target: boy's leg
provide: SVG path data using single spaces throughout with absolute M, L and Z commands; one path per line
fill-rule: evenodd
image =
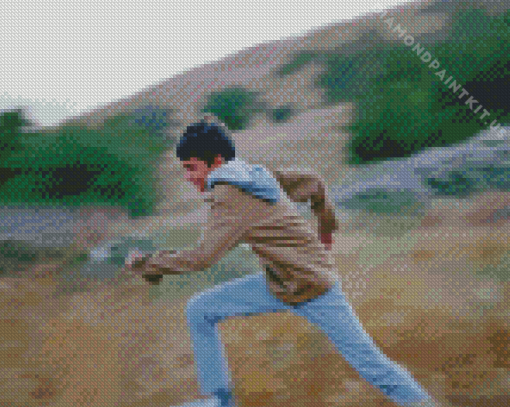
M 223 349 L 219 336 L 217 323 L 228 317 L 238 316 L 277 311 L 292 308 L 274 297 L 268 289 L 265 273 L 259 273 L 231 281 L 203 292 L 191 299 L 188 303 L 186 314 L 193 344 L 195 361 L 199 383 L 204 394 L 214 394 L 229 389 L 229 377 L 227 361 L 223 353 Z
M 293 308 L 293 312 L 306 318 L 311 322 L 319 326 L 327 335 L 343 356 L 360 374 L 366 380 L 371 384 L 378 387 L 391 399 L 402 406 L 413 405 L 408 403 L 417 402 L 432 401 L 429 395 L 414 379 L 409 372 L 385 356 L 362 327 L 359 320 L 346 300 L 341 288 L 340 281 L 329 292 L 309 302 L 302 303 Z

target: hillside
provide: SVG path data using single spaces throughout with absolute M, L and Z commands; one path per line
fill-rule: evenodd
M 148 87 L 131 96 L 68 119 L 64 126 L 80 125 L 100 129 L 105 121 L 135 110 L 164 111 L 173 123 L 164 130 L 167 138 L 177 140 L 187 126 L 201 117 L 204 109 L 211 111 L 226 123 L 230 130 L 240 156 L 249 161 L 261 163 L 272 169 L 281 165 L 304 165 L 319 171 L 330 184 L 338 185 L 350 173 L 371 160 L 386 160 L 392 157 L 409 156 L 413 149 L 454 144 L 475 134 L 482 124 L 467 117 L 475 115 L 453 100 L 447 87 L 441 84 L 431 84 L 427 77 L 427 66 L 410 49 L 406 50 L 398 33 L 393 33 L 377 13 L 366 15 L 318 28 L 303 35 L 257 45 L 228 56 L 214 63 L 200 66 Z M 418 2 L 391 9 L 384 18 L 392 17 L 418 42 L 429 49 L 435 49 L 456 74 L 477 89 L 476 94 L 495 110 L 502 121 L 508 120 L 506 95 L 497 100 L 495 90 L 504 95 L 509 84 L 504 73 L 500 82 L 477 82 L 476 72 L 465 74 L 470 55 L 484 57 L 478 48 L 462 52 L 454 40 L 475 20 L 480 31 L 461 39 L 474 47 L 497 37 L 504 44 L 510 30 L 500 25 L 508 16 L 506 2 L 469 2 L 456 0 Z M 168 149 L 159 161 L 159 181 L 164 197 L 158 204 L 158 210 L 188 213 L 201 205 L 199 197 L 181 179 L 173 149 Z M 386 77 L 376 95 L 374 86 L 379 75 Z M 491 72 L 504 72 L 495 64 L 485 67 Z M 380 110 L 384 103 L 395 104 L 387 111 Z M 462 59 L 455 63 L 453 51 L 458 52 Z M 378 128 L 388 135 L 381 142 Z M 491 58 L 497 60 L 499 51 L 493 49 Z M 395 56 L 410 66 L 405 70 Z M 455 121 L 458 115 L 464 116 L 464 123 Z M 60 126 L 46 132 L 59 131 Z M 388 71 L 387 62 L 391 62 L 392 68 Z M 428 110 L 423 103 L 432 103 Z M 442 133 L 444 140 L 436 139 Z
M 96 245 L 141 232 L 148 246 L 179 248 L 195 244 L 207 212 L 198 193 L 183 182 L 173 150 L 149 143 L 164 134 L 170 139 L 177 137 L 208 103 L 227 121 L 241 158 L 273 168 L 283 165 L 314 168 L 324 176 L 330 188 L 345 186 L 345 201 L 368 204 L 363 168 L 387 189 L 385 176 L 398 167 L 400 180 L 417 168 L 437 173 L 433 187 L 443 192 L 481 184 L 476 178 L 493 163 L 508 163 L 510 132 L 494 147 L 475 143 L 480 155 L 469 156 L 468 146 L 444 147 L 443 156 L 431 150 L 406 162 L 406 169 L 390 157 L 397 149 L 378 149 L 385 164 L 370 165 L 349 163 L 356 108 L 369 103 L 371 94 L 362 95 L 383 66 L 369 64 L 370 50 L 400 44 L 376 17 L 362 16 L 355 20 L 324 27 L 302 36 L 257 46 L 143 89 L 137 94 L 69 120 L 63 125 L 21 140 L 30 153 L 40 146 L 27 140 L 43 139 L 47 155 L 55 151 L 57 135 L 74 136 L 76 141 L 66 146 L 89 148 L 88 161 L 70 171 L 65 165 L 71 160 L 82 160 L 85 152 L 76 147 L 71 158 L 63 148 L 57 162 L 64 181 L 56 190 L 75 193 L 86 184 L 72 175 L 85 176 L 93 170 L 84 166 L 101 157 L 109 143 L 109 163 L 119 177 L 105 171 L 98 183 L 107 190 L 108 182 L 132 182 L 123 172 L 156 162 L 160 215 L 130 219 L 120 209 L 97 205 L 79 208 L 73 221 L 35 208 L 21 237 L 37 234 L 43 244 L 58 233 L 51 227 L 62 222 L 73 231 L 64 259 L 56 255 L 36 257 L 17 274 L 0 278 L 0 406 L 170 406 L 196 399 L 200 396 L 184 309 L 191 295 L 217 283 L 259 270 L 258 258 L 241 244 L 210 269 L 184 276 L 166 276 L 160 286 L 150 286 L 132 275 L 113 277 L 110 266 L 102 279 L 99 265 L 90 261 L 103 255 Z M 509 189 L 507 165 L 486 171 L 495 190 L 462 200 L 452 193 L 442 198 L 421 219 L 392 214 L 378 220 L 362 210 L 349 229 L 336 232 L 332 253 L 344 292 L 368 332 L 389 357 L 406 366 L 432 395 L 462 407 L 510 405 L 510 372 Z M 240 406 L 263 407 L 302 407 L 394 406 L 358 376 L 318 328 L 287 312 L 230 319 L 219 325 Z M 391 10 L 417 39 L 432 48 L 453 32 L 460 34 L 472 15 L 501 16 L 509 2 L 426 1 Z M 393 83 L 387 76 L 387 100 L 395 99 L 394 112 L 410 101 L 405 114 L 416 119 L 429 90 L 420 64 L 403 54 L 401 61 L 411 64 L 408 70 L 401 67 Z M 451 53 L 451 58 L 493 56 L 489 48 L 467 49 L 487 33 L 469 29 L 460 45 L 466 45 L 465 55 Z M 48 168 L 42 156 L 26 160 L 27 153 L 4 151 L 3 164 Z M 503 80 L 487 88 L 494 107 L 504 99 L 505 84 Z M 122 262 L 127 250 L 138 243 L 133 239 L 111 248 L 116 261 Z M 392 87 L 405 77 L 421 90 L 412 98 L 412 86 Z M 461 24 L 453 25 L 456 8 L 467 12 Z M 464 184 L 447 176 L 466 170 Z M 8 180 L 14 188 L 30 187 L 12 176 Z M 11 231 L 2 224 L 2 243 L 11 238 Z M 6 244 L 0 254 L 10 260 L 15 256 Z M 374 122 L 398 128 L 383 115 Z M 19 224 L 7 210 L 0 217 Z M 375 150 L 367 143 L 360 156 Z M 86 262 L 91 274 L 77 270 Z M 127 190 L 144 196 L 150 190 Z M 169 126 L 160 126 L 165 112 Z M 467 138 L 461 125 L 456 133 Z M 416 187 L 408 175 L 409 190 Z M 122 117 L 135 110 L 135 117 Z M 506 191 L 495 189 L 506 183 Z

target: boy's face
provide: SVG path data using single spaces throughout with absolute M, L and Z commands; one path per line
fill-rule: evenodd
M 199 160 L 195 157 L 190 157 L 190 160 L 186 161 L 181 161 L 182 166 L 186 170 L 185 179 L 193 184 L 199 189 L 200 193 L 205 191 L 205 180 L 210 172 L 211 172 L 220 166 L 224 163 L 224 159 L 218 155 L 215 159 L 215 163 L 210 167 L 208 167 L 206 162 Z

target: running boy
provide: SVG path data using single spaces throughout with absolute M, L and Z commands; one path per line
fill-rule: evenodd
M 260 258 L 265 271 L 229 282 L 205 291 L 190 300 L 187 307 L 187 319 L 192 339 L 199 382 L 203 393 L 215 396 L 218 406 L 235 406 L 231 391 L 227 361 L 223 354 L 216 324 L 229 317 L 287 310 L 304 317 L 321 328 L 346 360 L 358 371 L 361 376 L 401 406 L 438 406 L 408 372 L 385 356 L 363 329 L 341 290 L 341 284 L 335 276 L 330 254 L 325 250 L 331 248 L 333 231 L 337 229 L 333 206 L 319 177 L 312 172 L 280 171 L 271 174 L 262 166 L 251 165 L 237 158 L 232 140 L 228 136 L 226 128 L 204 119 L 200 123 L 189 126 L 178 144 L 176 153 L 187 173 L 186 178 L 200 190 L 211 205 L 210 216 L 199 246 L 192 250 L 183 250 L 177 253 L 161 251 L 127 263 L 135 272 L 149 279 L 158 275 L 186 273 L 206 269 L 220 260 L 228 251 L 241 242 L 247 243 Z M 310 223 L 301 216 L 292 200 L 300 203 L 311 199 L 313 212 L 318 216 L 319 224 L 318 236 L 311 228 Z

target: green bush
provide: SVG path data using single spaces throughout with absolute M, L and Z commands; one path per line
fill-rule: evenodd
M 441 67 L 435 72 L 421 61 L 413 50 L 402 45 L 387 49 L 384 56 L 379 56 L 379 66 L 383 66 L 380 76 L 372 75 L 366 79 L 370 84 L 370 93 L 357 97 L 357 111 L 355 121 L 350 128 L 354 135 L 349 145 L 350 164 L 363 164 L 395 158 L 408 157 L 426 148 L 449 146 L 466 140 L 487 128 L 495 120 L 503 124 L 510 122 L 510 108 L 507 103 L 507 95 L 510 90 L 509 26 L 504 22 L 509 15 L 493 17 L 487 16 L 480 10 L 469 10 L 460 15 L 453 26 L 450 39 L 433 47 L 429 51 L 440 63 Z M 475 105 L 474 109 L 481 105 L 491 113 L 490 120 L 481 120 L 481 112 L 475 113 L 465 102 L 471 95 L 480 103 Z M 448 87 L 455 80 L 470 93 L 459 100 L 460 90 L 455 93 Z M 434 74 L 442 69 L 446 70 L 445 80 L 452 75 L 452 81 L 446 85 Z
M 332 105 L 344 102 L 353 102 L 356 107 L 355 119 L 350 127 L 353 137 L 349 144 L 349 164 L 354 165 L 373 163 L 390 159 L 407 157 L 429 147 L 449 146 L 466 140 L 495 123 L 508 124 L 510 120 L 510 108 L 507 103 L 510 89 L 510 11 L 498 16 L 490 16 L 477 9 L 468 9 L 453 15 L 449 37 L 445 40 L 425 48 L 440 64 L 440 68 L 435 70 L 424 63 L 412 48 L 398 42 L 393 43 L 380 41 L 375 33 L 366 35 L 373 36 L 373 42 L 365 40 L 367 47 L 339 47 L 336 52 L 312 53 L 308 52 L 296 54 L 294 60 L 279 70 L 284 73 L 293 72 L 314 59 L 323 61 L 326 67 L 325 71 L 316 78 L 315 84 L 325 90 L 326 103 Z M 450 75 L 470 93 L 459 100 L 460 89 L 456 94 L 449 87 L 452 81 L 445 85 L 435 73 L 442 69 L 446 70 L 445 81 Z M 476 113 L 464 102 L 472 95 L 479 103 L 474 108 L 481 105 L 491 114 L 482 120 L 483 110 Z
M 25 133 L 20 139 L 23 148 L 12 154 L 2 162 L 4 168 L 16 173 L 0 187 L 2 203 L 33 203 L 46 205 L 53 204 L 76 206 L 87 204 L 102 204 L 125 207 L 133 217 L 151 215 L 158 198 L 155 187 L 156 171 L 159 158 L 174 141 L 155 136 L 154 128 L 136 123 L 137 114 L 128 114 L 108 119 L 102 128 L 97 130 L 79 126 L 63 125 L 56 133 Z
M 202 113 L 212 113 L 228 127 L 231 131 L 245 130 L 249 125 L 250 121 L 254 114 L 263 110 L 263 103 L 258 101 L 258 92 L 252 92 L 242 88 L 233 87 L 216 92 L 210 94 L 204 107 L 201 109 Z

